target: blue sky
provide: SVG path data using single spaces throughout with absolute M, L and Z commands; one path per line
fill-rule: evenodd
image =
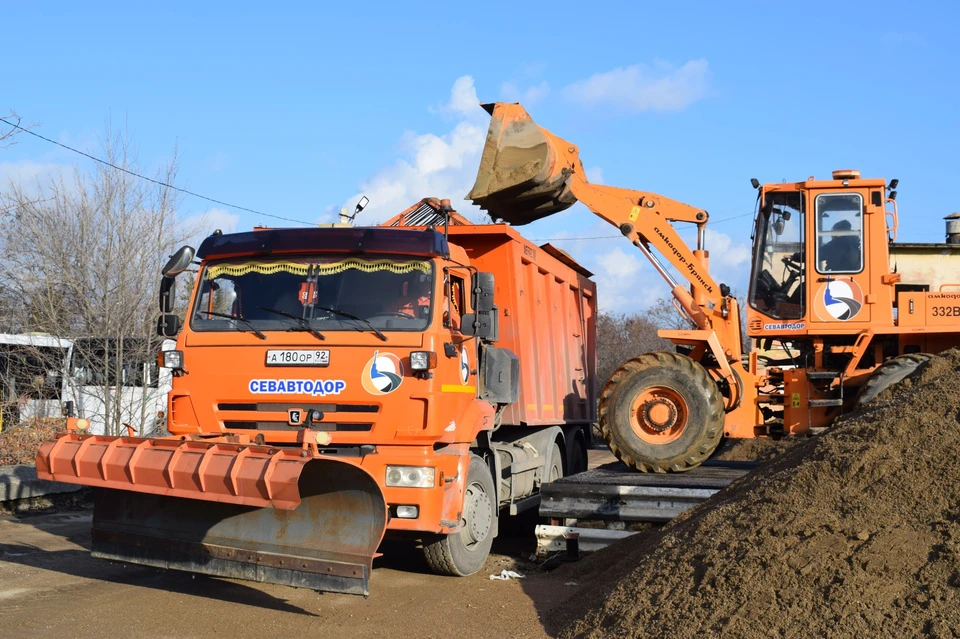
M 315 3 L 164 3 L 153 9 L 113 3 L 23 3 L 5 8 L 0 49 L 8 62 L 0 79 L 0 111 L 14 109 L 46 136 L 92 151 L 106 118 L 130 127 L 147 168 L 158 166 L 177 144 L 182 157 L 178 186 L 254 209 L 310 222 L 323 221 L 364 192 L 372 199 L 364 221 L 378 221 L 425 196 L 449 197 L 459 203 L 472 184 L 487 119 L 475 101 L 520 100 L 540 124 L 578 145 L 591 176 L 607 184 L 653 191 L 707 209 L 717 223 L 708 241 L 716 278 L 745 290 L 753 192 L 748 178 L 769 182 L 828 175 L 831 169 L 853 167 L 870 176 L 900 179 L 901 241 L 941 241 L 944 216 L 960 207 L 952 189 L 959 168 L 960 128 L 956 118 L 960 52 L 954 30 L 960 11 L 954 3 L 833 2 L 655 3 L 594 3 L 589 14 L 582 3 L 368 3 L 327 8 Z M 639 309 L 668 292 L 649 264 L 615 232 L 581 207 L 524 228 L 526 236 L 553 239 L 598 274 L 601 307 L 617 312 Z M 0 151 L 0 179 L 30 180 L 82 160 L 44 142 L 21 135 L 18 145 Z M 186 218 L 207 213 L 206 224 L 241 229 L 272 220 L 187 197 L 181 212 Z

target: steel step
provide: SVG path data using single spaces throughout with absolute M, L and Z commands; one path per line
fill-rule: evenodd
M 843 400 L 839 399 L 812 399 L 808 400 L 808 404 L 811 408 L 830 407 L 838 407 L 843 405 Z
M 840 371 L 807 371 L 806 374 L 807 378 L 812 380 L 833 379 L 840 377 L 841 373 Z

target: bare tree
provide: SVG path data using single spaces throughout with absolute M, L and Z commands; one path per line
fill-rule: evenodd
M 42 194 L 38 199 L 34 189 L 12 181 L 0 198 L 5 234 L 0 239 L 0 279 L 8 287 L 0 301 L 15 299 L 21 330 L 40 331 L 73 341 L 73 371 L 68 377 L 78 413 L 104 425 L 106 434 L 121 434 L 123 424 L 130 423 L 143 432 L 153 422 L 148 396 L 155 381 L 156 325 L 159 270 L 169 254 L 191 233 L 175 215 L 179 200 L 176 190 L 137 178 L 130 173 L 143 173 L 127 132 L 115 132 L 107 125 L 99 154 L 109 163 L 126 171 L 97 163 L 89 173 L 75 167 L 72 175 L 52 177 L 38 185 Z M 171 159 L 156 172 L 156 181 L 172 185 L 177 173 L 176 151 Z
M 21 118 L 12 108 L 6 115 L 0 115 L 0 118 L 4 121 L 0 123 L 0 149 L 9 147 L 16 143 L 15 136 L 22 132 L 31 128 L 37 124 L 33 123 L 23 123 Z
M 659 337 L 656 332 L 663 327 L 655 323 L 655 316 L 652 309 L 642 314 L 625 314 L 615 315 L 601 312 L 597 318 L 598 383 L 601 388 L 617 368 L 629 359 L 651 351 L 673 350 L 673 346 L 669 341 Z

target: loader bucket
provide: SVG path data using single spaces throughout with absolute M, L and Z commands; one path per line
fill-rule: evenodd
M 492 115 L 475 184 L 466 197 L 488 212 L 492 218 L 517 226 L 529 223 L 572 206 L 576 201 L 567 184 L 570 165 L 561 150 L 573 148 L 570 144 L 538 126 L 520 104 L 495 103 L 482 106 Z
M 384 498 L 375 479 L 361 467 L 335 458 L 302 457 L 300 450 L 171 440 L 68 435 L 42 445 L 37 461 L 39 477 L 96 486 L 92 537 L 94 557 L 163 568 L 336 592 L 367 595 L 373 558 L 385 531 L 387 514 Z

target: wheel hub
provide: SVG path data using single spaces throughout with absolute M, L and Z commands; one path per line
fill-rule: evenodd
M 643 407 L 642 414 L 645 425 L 657 432 L 663 432 L 671 428 L 676 425 L 679 412 L 675 403 L 670 399 L 666 397 L 657 397 L 646 402 Z
M 492 522 L 492 509 L 489 497 L 482 488 L 476 485 L 471 485 L 467 488 L 464 506 L 463 529 L 468 539 L 468 545 L 483 541 L 489 533 Z

